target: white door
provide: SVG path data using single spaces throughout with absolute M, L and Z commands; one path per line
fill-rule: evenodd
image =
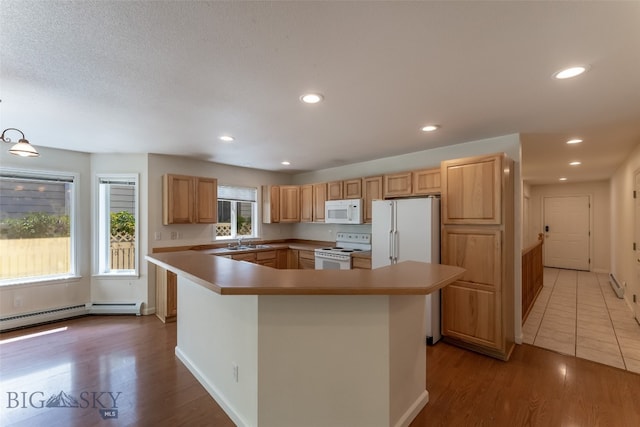
M 640 171 L 635 176 L 635 183 L 634 187 L 635 193 L 635 203 L 634 215 L 635 233 L 634 233 L 636 269 L 636 290 L 640 284 Z M 633 297 L 631 297 L 632 305 L 637 320 L 640 321 L 640 310 L 638 301 L 633 301 Z
M 544 248 L 544 266 L 551 267 L 581 270 L 590 270 L 590 196 L 570 196 L 566 197 L 544 197 L 544 231 L 545 235 Z

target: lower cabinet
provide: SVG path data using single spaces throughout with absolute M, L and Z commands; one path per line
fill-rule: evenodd
M 352 268 L 355 269 L 371 269 L 371 258 L 352 257 Z
M 315 269 L 315 255 L 314 251 L 306 250 L 299 250 L 298 261 L 298 269 Z
M 156 315 L 162 322 L 175 322 L 177 317 L 177 276 L 176 274 L 156 265 Z

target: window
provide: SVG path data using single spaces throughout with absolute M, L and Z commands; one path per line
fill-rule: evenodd
M 138 204 L 137 175 L 98 175 L 98 241 L 98 274 L 118 274 L 137 275 L 138 239 Z
M 71 277 L 77 275 L 75 259 L 75 191 L 77 176 L 73 174 L 55 173 L 2 169 L 0 173 L 0 284 L 10 284 Z
M 216 226 L 216 239 L 236 239 L 242 237 L 257 237 L 257 188 L 226 186 L 218 186 L 218 222 Z

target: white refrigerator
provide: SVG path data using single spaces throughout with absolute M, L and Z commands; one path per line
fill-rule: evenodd
M 440 200 L 436 198 L 416 198 L 414 199 L 384 200 L 373 201 L 372 220 L 372 268 L 377 268 L 397 263 L 403 261 L 418 261 L 434 263 L 440 263 Z M 425 297 L 427 343 L 434 344 L 441 338 L 440 319 L 440 291 L 436 291 Z

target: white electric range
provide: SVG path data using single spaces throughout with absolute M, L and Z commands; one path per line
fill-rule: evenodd
M 336 243 L 334 247 L 319 248 L 315 250 L 315 269 L 333 269 L 344 270 L 351 269 L 351 257 L 355 252 L 371 251 L 371 233 L 366 233 L 337 232 L 336 237 Z

